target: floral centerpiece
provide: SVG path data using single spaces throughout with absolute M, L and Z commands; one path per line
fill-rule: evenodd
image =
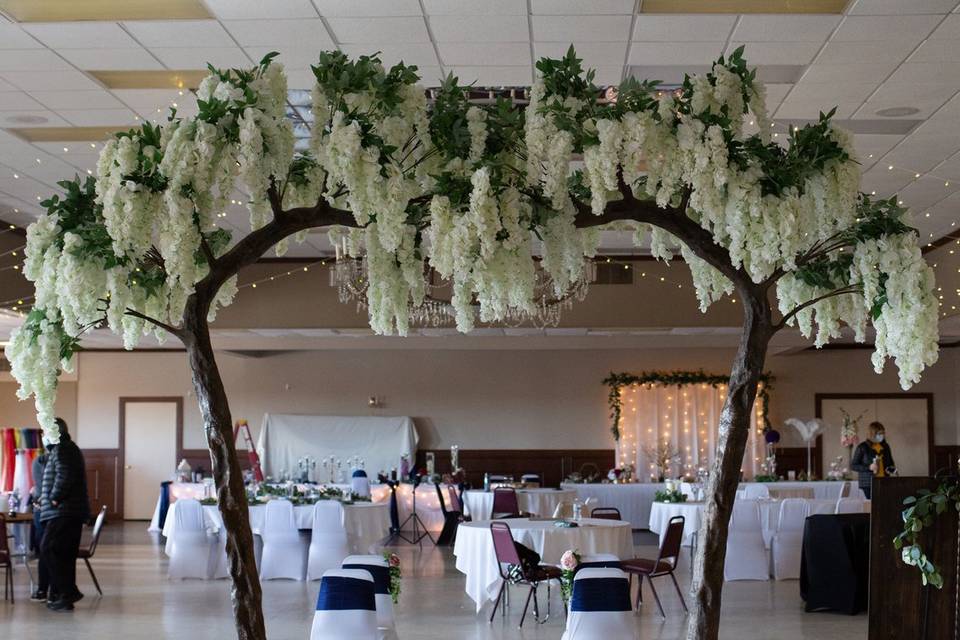
M 401 583 L 402 573 L 400 559 L 395 553 L 389 552 L 384 552 L 382 557 L 388 562 L 390 580 L 389 591 L 393 603 L 397 605 L 401 591 Z
M 843 461 L 843 456 L 837 456 L 830 464 L 830 469 L 826 475 L 826 479 L 837 481 L 845 479 L 848 470 Z
M 671 503 L 683 503 L 687 501 L 687 496 L 676 488 L 671 490 L 657 491 L 654 498 L 654 502 Z
M 574 549 L 565 551 L 561 557 L 560 566 L 562 574 L 561 581 L 561 594 L 565 603 L 569 601 L 572 593 L 574 578 L 581 561 L 581 556 L 578 551 Z
M 841 426 L 841 446 L 851 449 L 858 444 L 859 440 L 858 434 L 859 422 L 865 414 L 861 413 L 858 417 L 854 418 L 845 410 L 841 408 L 840 410 L 843 416 L 843 422 Z

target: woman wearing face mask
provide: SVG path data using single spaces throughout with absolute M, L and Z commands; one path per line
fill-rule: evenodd
M 869 426 L 869 439 L 859 444 L 854 453 L 851 462 L 851 469 L 858 472 L 859 480 L 859 486 L 869 500 L 871 498 L 872 478 L 877 477 L 886 477 L 895 473 L 896 468 L 889 444 L 885 440 L 885 428 L 880 422 L 872 422 Z

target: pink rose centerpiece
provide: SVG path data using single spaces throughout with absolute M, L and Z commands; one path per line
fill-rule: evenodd
M 572 593 L 573 582 L 576 571 L 580 564 L 581 556 L 577 550 L 568 550 L 563 553 L 560 562 L 560 567 L 562 572 L 561 583 L 561 594 L 565 602 L 568 602 Z

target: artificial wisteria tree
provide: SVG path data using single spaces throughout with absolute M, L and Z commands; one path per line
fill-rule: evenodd
M 315 67 L 311 151 L 295 154 L 291 122 L 285 118 L 286 83 L 282 68 L 268 56 L 253 70 L 212 71 L 197 90 L 198 115 L 120 133 L 103 148 L 95 179 L 62 183 L 66 192 L 45 202 L 47 213 L 29 228 L 24 272 L 36 285 L 35 307 L 6 350 L 24 397 L 34 394 L 40 423 L 51 441 L 58 438 L 52 411 L 59 369 L 69 367 L 83 330 L 106 324 L 132 349 L 144 333 L 173 334 L 185 345 L 203 418 L 228 542 L 237 633 L 242 640 L 266 637 L 242 477 L 232 435 L 230 409 L 210 341 L 209 324 L 218 308 L 232 301 L 239 270 L 313 228 L 328 227 L 336 244 L 367 263 L 369 324 L 378 334 L 407 333 L 411 309 L 425 299 L 424 274 L 431 268 L 451 282 L 457 325 L 461 332 L 530 308 L 539 268 L 545 271 L 559 297 L 576 281 L 597 247 L 600 228 L 628 229 L 660 259 L 679 251 L 690 268 L 702 310 L 727 293 L 736 296 L 744 310 L 742 338 L 731 368 L 692 587 L 695 598 L 687 638 L 714 639 L 718 634 L 727 530 L 748 435 L 750 415 L 770 338 L 785 325 L 797 325 L 820 346 L 848 324 L 862 342 L 871 323 L 875 331 L 875 368 L 892 357 L 906 389 L 937 359 L 937 306 L 932 273 L 896 200 L 874 200 L 858 192 L 860 174 L 849 135 L 832 126 L 830 113 L 771 142 L 763 90 L 738 51 L 703 75 L 688 77 L 679 89 L 657 93 L 655 85 L 631 80 L 601 94 L 572 51 L 561 60 L 541 59 L 527 105 L 508 99 L 472 103 L 467 90 L 450 77 L 428 97 L 413 67 L 400 64 L 386 71 L 375 56 L 351 60 L 339 52 L 321 53 Z M 216 217 L 238 190 L 248 204 L 251 231 L 239 239 L 216 228 Z

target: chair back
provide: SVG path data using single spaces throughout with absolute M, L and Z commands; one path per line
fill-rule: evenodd
M 87 550 L 87 554 L 90 558 L 94 555 L 105 520 L 107 511 L 107 506 L 104 504 L 98 514 L 93 527 L 90 541 Z
M 541 486 L 542 482 L 540 474 L 531 473 L 521 475 L 521 482 L 528 485 L 536 485 L 537 487 Z
M 205 531 L 205 527 L 202 509 L 202 506 L 199 501 L 193 498 L 183 498 L 176 501 L 175 506 L 175 519 L 176 529 L 177 533 L 193 532 L 193 533 Z
M 343 505 L 338 501 L 332 500 L 320 500 L 314 504 L 313 522 L 312 527 L 312 533 L 317 534 L 345 534 Z
M 846 487 L 846 482 L 833 482 L 826 484 L 818 484 L 813 487 L 814 499 L 823 500 L 838 500 L 844 495 Z
M 447 491 L 449 499 L 449 508 L 451 511 L 463 513 L 463 506 L 456 487 L 452 485 L 447 485 Z
M 358 469 L 353 471 L 351 479 L 351 492 L 367 498 L 371 495 L 369 479 L 365 471 L 361 469 Z
M 613 520 L 622 520 L 621 515 L 618 508 L 612 507 L 597 507 L 592 510 L 590 516 L 591 518 L 595 518 Z
M 8 537 L 6 523 L 6 517 L 4 514 L 0 514 L 0 557 L 8 558 L 9 554 Z
M 452 511 L 448 506 L 445 499 L 439 482 L 435 482 L 434 485 L 437 495 L 441 512 L 445 516 Z
M 392 598 L 390 594 L 390 569 L 389 564 L 383 556 L 372 555 L 354 555 L 346 557 L 342 564 L 342 569 L 358 569 L 368 571 L 374 580 L 375 599 L 378 626 L 382 628 L 395 628 Z
M 294 517 L 294 511 L 292 503 L 288 500 L 284 499 L 276 499 L 268 501 L 265 507 L 265 513 L 262 534 L 264 536 L 279 534 L 288 534 L 291 532 L 297 533 L 297 529 Z
M 574 578 L 573 593 L 571 598 L 570 607 L 570 612 L 621 611 L 631 611 L 628 577 L 620 568 L 585 568 L 578 572 Z
M 516 491 L 512 488 L 508 487 L 499 487 L 494 490 L 494 495 L 492 509 L 492 513 L 494 517 L 499 514 L 505 514 L 515 516 L 519 516 L 520 512 L 518 500 Z
M 489 481 L 492 483 L 509 482 L 513 482 L 513 477 L 501 474 L 489 474 Z
M 735 500 L 730 523 L 730 530 L 751 531 L 760 530 L 760 515 L 758 503 L 754 500 Z
M 695 499 L 692 483 L 688 482 L 681 482 L 679 491 L 689 499 Z
M 661 562 L 668 562 L 672 568 L 676 568 L 679 559 L 683 538 L 683 534 L 685 523 L 685 517 L 678 515 L 670 518 L 668 525 L 661 544 L 658 556 L 657 561 L 654 565 L 655 569 L 659 567 Z
M 864 511 L 864 501 L 856 498 L 842 498 L 838 500 L 835 511 L 836 514 L 861 513 Z
M 764 484 L 756 484 L 749 484 L 744 487 L 743 499 L 749 500 L 764 499 L 770 499 L 769 488 Z
M 613 568 L 620 569 L 622 565 L 620 558 L 614 554 L 604 553 L 590 554 L 581 556 L 580 563 L 577 568 L 577 573 L 585 569 L 592 568 Z
M 520 565 L 520 559 L 515 544 L 510 527 L 506 522 L 491 522 L 490 527 L 495 553 L 501 577 L 505 579 L 507 577 L 504 573 L 503 565 Z
M 803 531 L 805 521 L 810 513 L 810 505 L 807 500 L 800 498 L 788 498 L 781 501 L 777 527 L 777 531 Z
M 378 637 L 374 578 L 368 571 L 361 569 L 333 569 L 325 572 L 322 577 L 311 633 L 311 640 L 330 640 L 348 638 L 359 640 L 374 640 Z

